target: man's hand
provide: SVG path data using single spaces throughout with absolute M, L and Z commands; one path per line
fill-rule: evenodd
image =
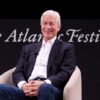
M 22 89 L 24 92 L 26 96 L 31 96 L 29 97 L 33 96 L 37 96 L 38 92 L 38 90 L 40 86 L 41 85 L 46 82 L 39 80 L 30 80 L 29 82 L 22 85 Z

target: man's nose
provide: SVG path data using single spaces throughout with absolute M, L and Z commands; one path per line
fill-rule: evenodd
M 50 24 L 47 24 L 46 28 L 47 26 L 47 28 L 51 28 Z

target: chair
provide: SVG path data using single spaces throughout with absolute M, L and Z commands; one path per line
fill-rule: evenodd
M 81 73 L 80 69 L 77 67 L 76 67 L 69 80 L 65 86 L 64 89 L 63 96 L 64 100 L 82 100 L 82 86 Z
M 63 95 L 63 100 L 82 100 L 82 89 L 81 76 L 81 72 L 79 68 L 77 67 L 76 67 L 69 80 L 64 88 Z M 6 84 L 14 85 L 13 81 L 12 80 L 12 73 L 14 72 L 15 68 L 15 67 L 5 72 L 1 75 L 0 76 L 0 84 L 3 84 L 1 83 Z
M 11 69 L 10 69 L 2 74 L 0 76 L 0 84 L 3 84 L 1 83 L 6 84 L 14 85 L 12 78 L 12 73 L 14 72 L 16 68 L 15 67 Z

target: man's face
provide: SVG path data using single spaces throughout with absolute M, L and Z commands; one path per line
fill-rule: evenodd
M 41 23 L 41 30 L 45 40 L 47 41 L 47 40 L 51 39 L 55 36 L 56 36 L 58 32 L 60 29 L 60 27 L 57 21 L 55 16 L 53 15 L 44 15 Z

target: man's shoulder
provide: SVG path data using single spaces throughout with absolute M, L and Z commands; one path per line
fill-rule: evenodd
M 38 42 L 33 42 L 35 43 L 32 43 L 24 45 L 24 47 L 29 48 L 33 47 L 39 44 Z
M 23 44 L 23 49 L 28 50 L 34 49 L 38 47 L 37 46 L 41 43 L 38 42 L 36 43 L 32 43 L 24 45 Z

